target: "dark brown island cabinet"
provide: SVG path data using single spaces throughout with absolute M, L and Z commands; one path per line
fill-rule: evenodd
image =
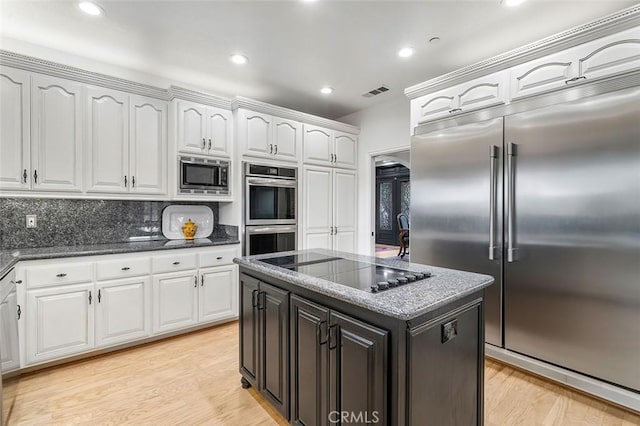
M 253 386 L 293 425 L 363 425 L 462 426 L 483 424 L 484 315 L 483 289 L 411 320 L 399 320 L 240 266 L 240 368 L 242 387 L 247 388 Z

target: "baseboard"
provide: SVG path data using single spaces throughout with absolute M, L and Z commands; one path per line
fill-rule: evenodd
M 640 412 L 640 394 L 572 371 L 568 370 L 501 348 L 486 343 L 485 348 L 485 356 L 527 371 L 558 383 L 612 403 L 635 412 Z

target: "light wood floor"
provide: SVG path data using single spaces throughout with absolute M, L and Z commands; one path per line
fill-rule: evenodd
M 387 245 L 381 244 L 376 244 L 376 249 L 382 248 L 386 248 L 386 250 L 380 251 L 376 250 L 375 255 L 375 257 L 382 258 L 388 258 L 397 257 L 399 252 L 400 247 L 398 246 Z
M 11 414 L 10 425 L 86 424 L 91 425 L 266 425 L 287 423 L 253 389 L 241 390 L 238 368 L 238 323 L 228 324 L 82 361 L 37 372 L 21 377 L 17 382 L 17 398 Z M 486 426 L 525 425 L 640 425 L 640 417 L 626 411 L 492 361 L 486 361 Z

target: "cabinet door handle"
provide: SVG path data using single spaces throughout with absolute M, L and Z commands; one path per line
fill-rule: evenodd
M 456 108 L 449 110 L 449 112 L 450 114 L 456 112 L 462 111 L 462 109 L 460 108 Z
M 56 277 L 61 278 L 65 277 L 68 275 L 65 273 L 60 273 L 56 275 Z
M 21 307 L 18 303 L 17 308 L 17 319 L 19 320 L 21 317 Z
M 132 176 L 132 188 L 135 188 L 135 176 Z
M 206 141 L 204 137 L 202 140 L 202 149 L 204 150 L 206 147 Z
M 173 265 L 178 265 L 181 263 L 179 261 L 175 261 L 174 263 L 173 261 Z
M 328 338 L 328 329 L 326 330 L 325 335 L 325 339 L 323 342 L 322 337 L 322 327 L 323 323 L 326 327 L 326 321 L 321 321 L 316 324 L 316 329 L 317 341 L 319 345 L 323 345 L 327 343 L 329 339 Z
M 198 284 L 198 279 L 197 275 L 195 276 L 194 277 L 194 288 L 197 288 Z
M 276 154 L 278 153 L 278 148 L 277 144 L 273 146 L 275 147 L 274 154 Z
M 127 187 L 128 187 L 128 182 L 126 174 L 124 177 L 124 186 Z
M 209 138 L 208 143 L 208 150 L 211 150 L 212 146 L 212 142 L 211 138 Z
M 36 183 L 37 185 L 38 181 L 38 177 L 37 170 L 34 170 L 34 183 Z
M 217 258 L 216 256 L 216 260 L 221 260 L 224 258 L 222 256 L 218 256 Z
M 269 153 L 272 154 L 273 154 L 273 144 L 269 144 L 270 148 L 270 149 Z
M 577 76 L 579 77 L 570 78 L 572 79 L 565 80 L 565 84 L 567 85 L 574 82 L 585 79 L 586 81 L 587 77 L 585 76 Z
M 257 295 L 259 294 L 259 290 L 258 289 L 254 289 L 253 291 L 252 289 L 252 307 L 256 308 L 258 305 L 258 300 Z
M 337 163 L 337 154 L 334 154 L 334 163 Z
M 27 169 L 24 169 L 23 172 L 22 176 L 23 180 L 23 183 L 26 183 L 27 181 L 28 176 Z
M 259 310 L 263 310 L 265 309 L 266 301 L 266 292 L 262 291 L 261 290 L 258 294 L 258 302 L 257 309 Z
M 17 280 L 16 279 L 15 284 L 22 284 L 23 281 L 21 280 Z
M 332 332 L 335 328 L 337 334 L 337 326 L 336 324 L 332 324 L 328 326 L 327 333 L 327 340 L 329 344 L 327 349 L 331 350 L 336 349 L 338 345 L 337 339 L 337 335 L 333 336 Z
M 201 288 L 204 284 L 204 275 L 201 275 Z
M 98 297 L 98 303 L 101 303 L 101 291 L 99 288 Z
M 127 266 L 121 268 L 122 271 L 126 271 L 130 270 L 130 267 L 125 267 Z
M 92 302 L 92 295 L 91 291 L 89 291 L 89 294 L 88 299 L 90 305 Z

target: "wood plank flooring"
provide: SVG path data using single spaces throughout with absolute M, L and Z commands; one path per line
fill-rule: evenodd
M 16 400 L 11 412 L 10 425 L 48 425 L 52 424 L 107 425 L 285 425 L 286 421 L 253 389 L 241 390 L 238 368 L 238 324 L 235 322 L 185 335 L 29 374 L 15 381 Z M 486 426 L 528 425 L 640 425 L 640 416 L 492 361 L 486 361 L 486 385 L 485 422 Z

